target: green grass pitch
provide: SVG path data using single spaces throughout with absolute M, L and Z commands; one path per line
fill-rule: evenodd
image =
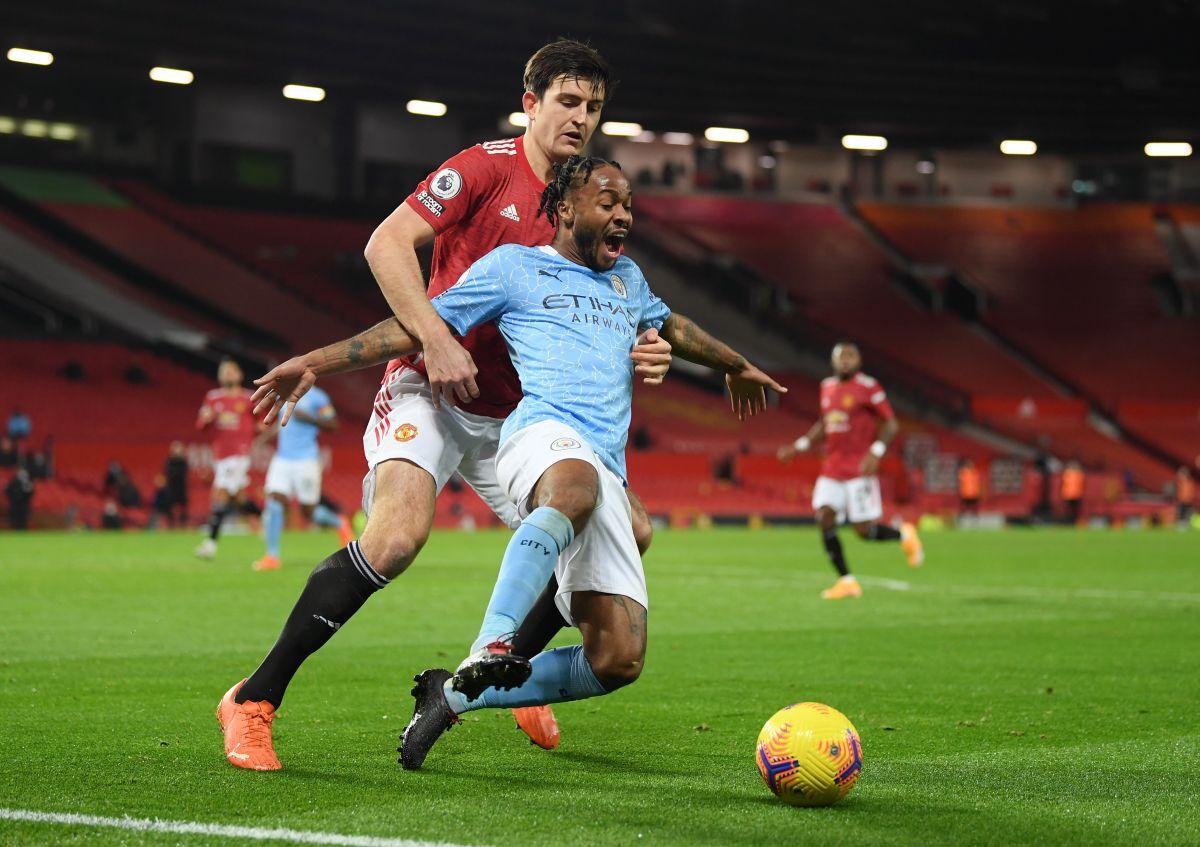
M 288 533 L 282 572 L 259 574 L 247 567 L 261 549 L 255 538 L 229 538 L 212 564 L 192 559 L 193 535 L 0 535 L 0 808 L 295 829 L 479 845 L 698 844 L 1195 844 L 1200 817 L 1200 534 L 1170 532 L 1018 531 L 929 535 L 927 567 L 910 572 L 896 546 L 845 540 L 847 555 L 865 582 L 863 599 L 833 603 L 817 597 L 832 577 L 812 529 L 660 531 L 647 563 L 651 600 L 649 656 L 641 681 L 607 698 L 558 706 L 563 745 L 550 753 L 529 746 L 506 713 L 476 712 L 438 743 L 422 772 L 404 772 L 396 762 L 397 736 L 411 714 L 410 677 L 425 666 L 457 663 L 481 616 L 507 534 L 435 534 L 414 568 L 369 603 L 298 675 L 275 725 L 284 772 L 271 774 L 238 771 L 225 764 L 213 712 L 221 693 L 254 666 L 272 642 L 311 566 L 335 547 L 330 535 Z M 789 808 L 768 794 L 752 759 L 757 731 L 774 710 L 799 700 L 820 700 L 845 711 L 861 732 L 865 763 L 861 781 L 842 805 L 812 810 Z M 212 844 L 220 838 L 0 821 L 0 844 Z

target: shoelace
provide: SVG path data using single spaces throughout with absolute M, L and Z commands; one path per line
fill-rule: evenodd
M 247 717 L 246 740 L 251 745 L 272 748 L 272 741 L 270 731 L 271 722 L 274 718 L 274 713 L 269 716 L 257 711 L 245 713 Z

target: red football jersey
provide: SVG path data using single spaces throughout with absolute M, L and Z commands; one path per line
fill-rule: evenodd
M 532 170 L 523 151 L 523 137 L 481 143 L 460 152 L 427 177 L 407 199 L 406 203 L 434 228 L 436 234 L 428 293 L 431 298 L 452 286 L 473 263 L 501 244 L 537 246 L 552 242 L 555 230 L 544 216 L 537 214 L 545 184 Z M 520 382 L 508 354 L 506 344 L 494 322 L 475 327 L 460 341 L 478 366 L 479 398 L 463 408 L 466 412 L 498 418 L 506 417 L 522 399 Z M 410 359 L 390 361 L 384 377 L 385 382 L 395 369 L 407 366 L 425 374 L 420 355 Z
M 256 430 L 256 421 L 253 415 L 250 390 L 239 388 L 230 393 L 221 388 L 215 388 L 206 393 L 201 409 L 201 415 L 207 408 L 214 415 L 208 424 L 197 422 L 198 428 L 213 430 L 212 445 L 214 459 L 218 460 L 232 456 L 249 455 Z
M 820 406 L 825 428 L 826 457 L 821 469 L 821 475 L 837 480 L 849 480 L 860 476 L 860 463 L 877 436 L 879 421 L 893 419 L 894 413 L 882 387 L 876 380 L 860 372 L 844 382 L 832 376 L 823 380 L 820 389 Z

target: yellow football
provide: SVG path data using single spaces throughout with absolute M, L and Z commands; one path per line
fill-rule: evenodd
M 781 709 L 767 721 L 759 735 L 756 752 L 757 765 L 764 781 L 771 790 L 787 804 L 802 806 L 823 806 L 838 802 L 851 790 L 861 773 L 862 755 L 859 736 L 853 724 L 838 710 L 820 703 L 804 702 Z

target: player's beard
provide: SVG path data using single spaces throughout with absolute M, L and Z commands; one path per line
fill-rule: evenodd
M 576 227 L 572 233 L 579 255 L 584 259 L 585 265 L 594 271 L 601 272 L 607 269 L 600 266 L 598 259 L 598 248 L 602 239 L 599 233 L 589 231 Z

